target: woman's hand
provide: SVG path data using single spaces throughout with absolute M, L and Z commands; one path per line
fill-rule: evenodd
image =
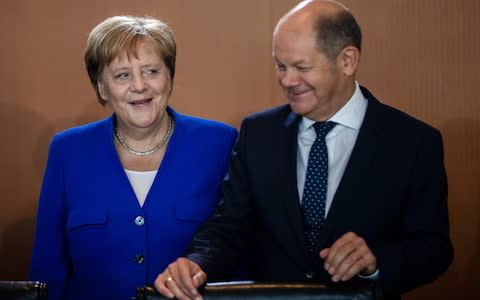
M 173 298 L 189 300 L 198 300 L 203 299 L 197 288 L 207 281 L 207 277 L 205 273 L 195 262 L 183 257 L 170 264 L 166 270 L 157 276 L 154 285 L 158 292 L 168 298 Z

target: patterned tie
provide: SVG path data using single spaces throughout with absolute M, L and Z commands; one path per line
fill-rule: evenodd
M 325 137 L 327 134 L 337 123 L 329 121 L 325 122 L 318 122 L 313 124 L 317 137 L 310 150 L 308 162 L 302 203 L 304 220 L 304 228 L 307 248 L 310 254 L 315 254 L 315 246 L 319 237 L 320 230 L 325 221 L 325 210 L 328 179 L 328 155 Z

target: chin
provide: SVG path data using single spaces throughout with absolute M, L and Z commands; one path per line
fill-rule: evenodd
M 311 108 L 301 103 L 289 101 L 291 102 L 289 103 L 292 111 L 299 115 L 305 116 L 306 115 L 311 112 Z
M 130 122 L 134 127 L 141 128 L 149 128 L 153 126 L 154 124 L 155 123 L 150 120 L 140 120 L 136 119 L 138 120 L 133 120 Z

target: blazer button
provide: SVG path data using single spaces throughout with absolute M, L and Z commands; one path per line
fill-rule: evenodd
M 305 273 L 305 277 L 308 279 L 312 279 L 314 276 L 315 275 L 313 271 L 309 271 Z
M 142 264 L 144 261 L 144 256 L 141 254 L 137 254 L 135 257 L 135 262 L 138 264 Z
M 137 216 L 134 221 L 137 226 L 143 226 L 144 224 L 144 218 L 141 216 Z

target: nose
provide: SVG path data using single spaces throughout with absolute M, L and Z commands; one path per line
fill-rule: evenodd
M 298 85 L 300 80 L 299 79 L 298 74 L 296 74 L 296 72 L 290 70 L 286 70 L 286 71 L 279 73 L 279 81 L 282 87 L 286 88 L 291 87 L 297 86 Z
M 142 92 L 146 89 L 146 85 L 145 80 L 142 76 L 136 75 L 137 76 L 133 76 L 131 84 L 131 90 L 138 93 Z

